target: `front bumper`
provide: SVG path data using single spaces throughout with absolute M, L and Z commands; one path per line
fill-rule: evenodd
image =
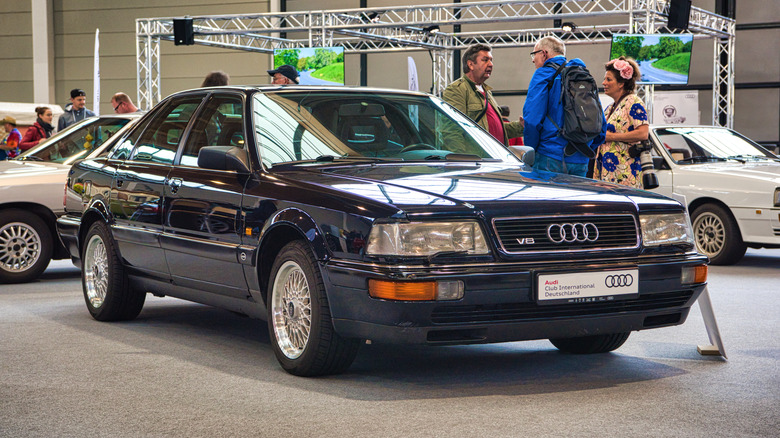
M 682 324 L 706 284 L 681 285 L 682 267 L 706 264 L 707 258 L 696 253 L 683 256 L 638 258 L 627 260 L 606 260 L 564 264 L 520 263 L 491 263 L 460 266 L 401 267 L 331 261 L 323 265 L 331 313 L 336 331 L 344 337 L 367 339 L 380 343 L 443 344 L 489 343 L 537 339 L 564 338 L 624 332 Z M 535 301 L 536 277 L 539 273 L 622 269 L 635 268 L 639 270 L 639 296 L 630 299 L 588 303 L 539 305 Z M 371 279 L 459 280 L 465 283 L 465 295 L 460 301 L 443 301 L 406 302 L 375 299 L 368 296 L 367 281 Z
M 78 241 L 78 235 L 81 222 L 80 218 L 65 215 L 58 218 L 56 223 L 57 233 L 61 242 L 67 250 L 75 266 L 81 267 L 80 252 Z
M 731 209 L 739 225 L 743 241 L 755 247 L 759 247 L 776 248 L 780 247 L 780 208 L 736 208 L 732 207 Z

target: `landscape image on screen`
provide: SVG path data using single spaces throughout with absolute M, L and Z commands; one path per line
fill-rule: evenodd
M 318 47 L 314 48 L 274 49 L 274 68 L 287 64 L 296 67 L 300 76 L 300 85 L 344 85 L 344 47 Z
M 639 63 L 641 74 L 640 84 L 687 84 L 690 66 L 693 40 L 693 35 L 687 34 L 612 34 L 610 60 L 622 56 L 631 57 Z

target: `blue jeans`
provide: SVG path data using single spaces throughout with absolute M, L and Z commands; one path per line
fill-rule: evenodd
M 536 154 L 533 167 L 535 170 L 539 170 L 585 177 L 587 172 L 588 163 L 566 163 L 544 155 Z

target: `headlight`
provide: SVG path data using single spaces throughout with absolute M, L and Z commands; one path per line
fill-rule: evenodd
M 779 187 L 775 189 L 774 196 L 774 206 L 776 207 L 780 207 L 780 187 Z
M 463 221 L 461 222 L 422 222 L 375 224 L 370 233 L 366 253 L 372 255 L 423 256 L 427 256 L 442 252 L 462 252 L 466 254 L 485 254 L 489 252 L 484 235 L 477 221 Z
M 640 222 L 644 246 L 676 245 L 683 244 L 694 244 L 692 229 L 688 215 L 684 213 L 676 213 L 674 214 L 656 214 L 640 215 Z

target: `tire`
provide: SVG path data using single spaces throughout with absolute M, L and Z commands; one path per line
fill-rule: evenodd
M 315 259 L 307 244 L 302 241 L 293 241 L 281 249 L 272 266 L 267 301 L 269 334 L 273 350 L 282 368 L 291 374 L 299 376 L 315 376 L 341 373 L 350 366 L 357 354 L 361 340 L 343 338 L 334 331 L 323 281 Z
M 45 271 L 51 259 L 54 245 L 51 231 L 44 221 L 36 215 L 27 211 L 18 209 L 11 209 L 0 212 L 0 283 L 17 283 L 28 282 L 36 279 Z
M 107 225 L 101 222 L 96 222 L 89 229 L 84 242 L 82 256 L 82 281 L 84 297 L 90 314 L 98 321 L 117 321 L 134 319 L 139 314 L 143 307 L 146 293 L 135 291 L 129 284 L 125 270 L 120 261 L 112 238 Z
M 629 337 L 630 332 L 623 332 L 621 333 L 609 334 L 570 338 L 550 339 L 550 341 L 555 347 L 564 352 L 576 354 L 589 354 L 610 352 L 622 346 Z
M 741 260 L 747 249 L 735 220 L 729 212 L 721 206 L 713 204 L 703 204 L 694 210 L 692 216 L 694 240 L 699 251 L 710 258 L 710 264 L 717 265 L 728 265 L 736 263 Z

